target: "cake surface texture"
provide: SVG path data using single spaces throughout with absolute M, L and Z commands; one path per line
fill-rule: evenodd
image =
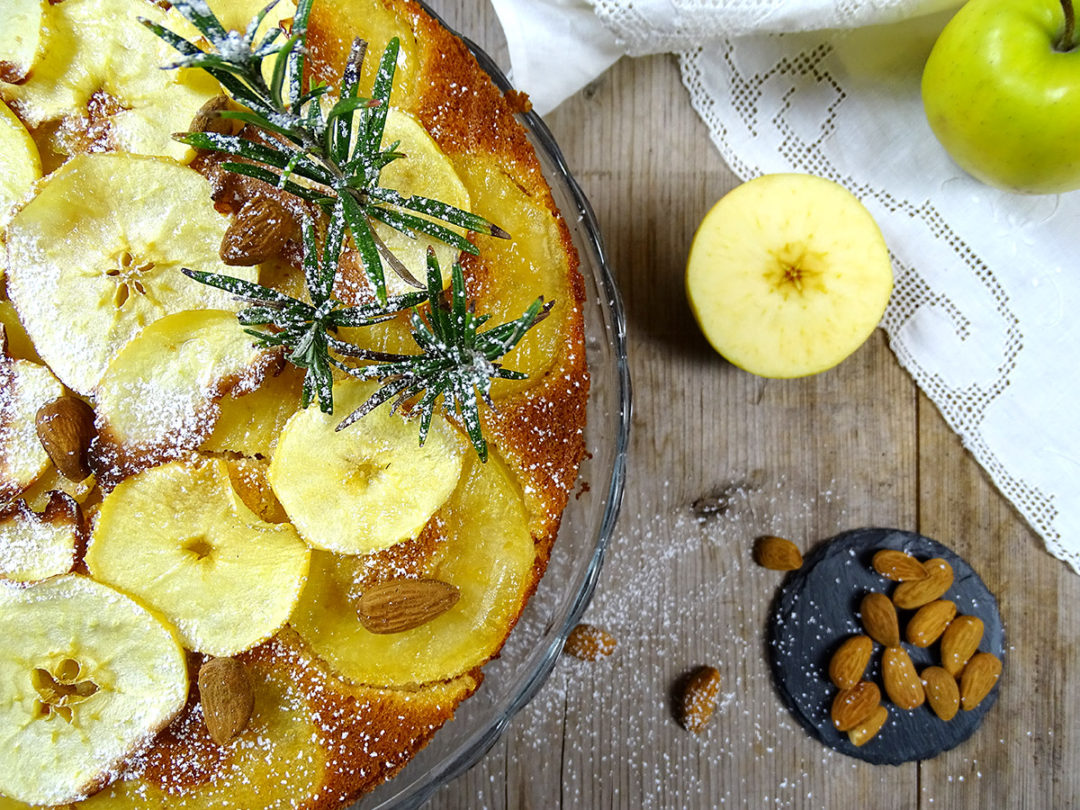
M 282 0 L 260 19 L 263 0 L 8 0 L 12 27 L 0 39 L 0 325 L 0 808 L 211 808 L 341 810 L 396 774 L 482 685 L 484 664 L 499 653 L 544 573 L 583 458 L 588 389 L 583 318 L 585 290 L 573 241 L 518 114 L 520 97 L 504 97 L 463 42 L 412 0 Z M 246 32 L 251 46 L 299 41 L 302 58 L 274 73 L 272 56 L 247 82 L 312 95 L 330 134 L 332 170 L 259 163 L 304 123 L 281 114 L 264 128 L 227 80 L 184 60 L 186 44 L 234 57 Z M 470 355 L 476 377 L 456 376 L 438 390 L 417 353 L 444 356 L 486 332 L 497 353 Z M 366 186 L 335 182 L 368 137 L 379 163 Z M 220 41 L 197 22 L 210 12 L 222 23 Z

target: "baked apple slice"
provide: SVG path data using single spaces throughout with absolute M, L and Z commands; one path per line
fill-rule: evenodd
M 83 524 L 81 512 L 75 500 L 62 492 L 52 492 L 43 512 L 35 512 L 22 498 L 0 508 L 0 578 L 18 582 L 34 582 L 70 572 L 74 564 L 76 551 L 83 539 Z
M 0 339 L 0 417 L 0 502 L 6 501 L 20 494 L 34 483 L 51 465 L 50 459 L 38 436 L 36 424 L 37 411 L 43 406 L 64 395 L 64 388 L 48 368 L 28 360 L 10 358 L 6 353 L 6 344 Z
M 41 53 L 42 32 L 44 16 L 47 5 L 46 0 L 5 0 L 4 15 L 4 24 L 0 28 L 0 83 L 17 83 L 25 80 Z
M 534 581 L 535 551 L 521 497 L 504 464 L 493 454 L 485 464 L 471 456 L 459 487 L 433 521 L 433 531 L 438 537 L 421 562 L 412 561 L 410 578 L 435 579 L 457 589 L 459 597 L 452 608 L 419 626 L 396 633 L 372 633 L 364 627 L 357 614 L 357 600 L 369 584 L 365 578 L 365 559 L 314 552 L 308 584 L 290 623 L 336 672 L 355 682 L 384 686 L 403 686 L 452 678 L 480 666 L 499 650 L 521 610 Z
M 279 352 L 258 347 L 238 323 L 234 313 L 220 310 L 190 310 L 168 315 L 150 324 L 122 348 L 109 365 L 94 394 L 98 433 L 97 448 L 103 483 L 109 485 L 132 473 L 195 449 L 211 434 L 221 410 L 218 403 L 227 393 L 238 395 L 255 390 L 281 362 Z
M 418 445 L 418 428 L 414 421 L 392 411 L 387 402 L 343 430 L 335 430 L 345 417 L 367 400 L 377 389 L 375 384 L 350 378 L 334 385 L 335 413 L 327 415 L 312 406 L 296 413 L 285 426 L 271 461 L 268 478 L 275 494 L 303 538 L 315 548 L 346 554 L 364 554 L 416 537 L 454 490 L 460 476 L 466 443 L 442 415 L 435 415 L 424 445 Z
M 62 154 L 75 154 L 90 148 L 105 148 L 147 155 L 159 155 L 187 161 L 195 156 L 191 148 L 172 139 L 172 133 L 186 131 L 199 108 L 222 91 L 217 82 L 199 70 L 161 70 L 175 58 L 175 52 L 137 21 L 140 16 L 175 28 L 185 23 L 175 10 L 167 12 L 143 0 L 69 0 L 46 7 L 41 54 L 25 83 L 0 87 L 0 91 L 28 125 L 36 128 L 48 122 L 61 122 L 51 145 Z
M 27 196 L 34 183 L 41 177 L 41 162 L 37 147 L 26 128 L 5 103 L 0 100 L 0 227 L 6 222 L 13 207 Z M 0 256 L 0 267 L 4 262 Z
M 38 352 L 62 381 L 79 394 L 91 394 L 112 358 L 129 340 L 150 323 L 166 315 L 186 310 L 221 309 L 235 312 L 238 306 L 228 294 L 191 280 L 179 271 L 183 267 L 255 280 L 257 268 L 226 267 L 217 252 L 230 220 L 213 208 L 209 183 L 199 174 L 170 160 L 117 153 L 76 156 L 46 179 L 35 197 L 16 214 L 7 228 L 8 293 Z
M 136 597 L 166 617 L 177 628 L 186 648 L 216 656 L 232 656 L 268 639 L 286 623 L 297 602 L 308 573 L 310 551 L 290 524 L 269 524 L 257 517 L 234 491 L 225 460 L 193 457 L 149 469 L 123 481 L 103 499 L 86 554 L 86 565 L 92 576 Z
M 104 584 L 70 573 L 24 588 L 0 582 L 0 762 L 0 795 L 33 805 L 59 805 L 78 800 L 100 788 L 120 764 L 170 722 L 186 703 L 189 682 L 185 655 L 174 630 L 135 601 Z

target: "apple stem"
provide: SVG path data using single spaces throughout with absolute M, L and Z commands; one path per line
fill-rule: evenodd
M 1075 38 L 1075 19 L 1074 6 L 1072 0 L 1061 0 L 1061 4 L 1064 12 L 1065 25 L 1063 33 L 1056 46 L 1057 51 L 1066 52 L 1073 50 L 1077 45 Z

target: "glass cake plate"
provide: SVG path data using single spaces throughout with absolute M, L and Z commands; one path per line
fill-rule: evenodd
M 625 321 L 621 300 L 607 265 L 605 251 L 593 211 L 567 166 L 554 138 L 539 116 L 530 112 L 518 116 L 537 153 L 556 202 L 565 217 L 581 261 L 580 269 L 586 286 L 585 339 L 591 382 L 585 434 L 586 451 L 575 490 L 565 511 L 547 571 L 498 658 L 484 666 L 484 680 L 477 693 L 460 705 L 455 715 L 395 777 L 361 799 L 351 810 L 397 810 L 420 807 L 437 789 L 467 771 L 491 748 L 515 715 L 535 695 L 550 675 L 570 630 L 579 622 L 595 588 L 606 547 L 613 530 L 623 491 L 631 402 L 631 390 L 626 352 Z M 491 58 L 470 40 L 461 37 L 501 91 L 512 86 Z

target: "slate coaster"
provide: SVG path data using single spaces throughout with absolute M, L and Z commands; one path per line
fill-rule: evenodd
M 913 711 L 901 710 L 889 701 L 881 681 L 881 655 L 884 648 L 877 642 L 865 677 L 882 687 L 882 701 L 889 711 L 889 719 L 876 736 L 859 748 L 851 744 L 846 732 L 837 732 L 830 719 L 830 706 L 838 691 L 828 678 L 828 665 L 833 652 L 847 637 L 864 632 L 857 615 L 860 601 L 869 590 L 890 594 L 897 584 L 877 574 L 870 565 L 874 552 L 887 548 L 901 550 L 923 560 L 938 557 L 947 560 L 954 570 L 954 583 L 942 598 L 956 602 L 957 613 L 978 616 L 986 627 L 978 650 L 992 653 L 1004 662 L 1004 632 L 996 600 L 970 566 L 948 548 L 919 534 L 891 529 L 868 528 L 846 532 L 822 544 L 806 557 L 803 567 L 788 577 L 773 604 L 769 624 L 770 656 L 774 679 L 781 696 L 798 721 L 825 744 L 845 754 L 876 764 L 898 764 L 932 757 L 964 741 L 975 731 L 996 700 L 1001 680 L 974 711 L 960 710 L 948 723 L 939 719 L 925 703 Z M 939 642 L 923 649 L 904 643 L 918 671 L 940 662 Z M 913 611 L 899 611 L 901 634 Z

